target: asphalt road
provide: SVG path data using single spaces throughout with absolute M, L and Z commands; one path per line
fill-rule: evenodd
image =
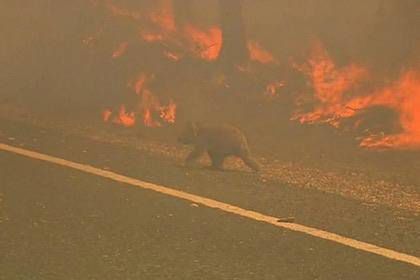
M 0 151 L 0 279 L 335 279 L 420 279 L 420 268 L 317 238 L 283 229 L 191 203 L 186 201 L 51 164 Z M 420 247 L 419 233 L 420 229 L 419 216 L 376 205 L 370 205 L 321 192 L 265 182 L 256 174 L 244 172 L 221 172 L 198 168 L 185 168 L 175 163 L 127 148 L 101 143 L 66 135 L 58 132 L 0 120 L 0 142 L 22 147 L 74 161 L 112 170 L 128 176 L 174 188 L 278 217 L 295 216 L 297 222 L 419 257 Z

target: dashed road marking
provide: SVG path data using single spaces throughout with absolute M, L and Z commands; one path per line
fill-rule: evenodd
M 6 151 L 30 158 L 39 160 L 70 168 L 94 175 L 110 179 L 118 182 L 127 184 L 144 189 L 150 190 L 167 195 L 189 201 L 193 203 L 202 205 L 247 218 L 257 221 L 264 222 L 279 227 L 313 236 L 322 239 L 327 240 L 359 250 L 375 254 L 389 259 L 403 262 L 417 266 L 420 266 L 420 258 L 414 256 L 360 241 L 333 233 L 326 231 L 294 223 L 279 222 L 277 217 L 270 216 L 254 211 L 245 209 L 215 200 L 207 198 L 144 181 L 118 174 L 114 172 L 101 169 L 88 165 L 78 163 L 36 152 L 0 143 L 0 150 Z

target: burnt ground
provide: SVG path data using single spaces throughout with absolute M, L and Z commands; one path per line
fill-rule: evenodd
M 194 207 L 188 203 L 158 194 L 129 187 L 103 179 L 13 155 L 1 151 L 1 212 L 1 279 L 245 279 L 324 279 L 417 279 L 419 272 L 417 268 L 305 236 L 242 219 L 203 207 Z M 302 187 L 252 173 L 231 161 L 226 172 L 211 171 L 205 168 L 184 168 L 179 158 L 170 156 L 173 151 L 171 147 L 144 142 L 139 138 L 135 147 L 124 141 L 118 142 L 99 134 L 90 137 L 64 129 L 42 127 L 31 124 L 2 119 L 0 138 L 2 142 L 110 170 L 139 179 L 160 184 L 279 217 L 294 216 L 297 222 L 414 255 L 418 255 L 420 246 L 418 235 L 420 228 L 417 212 L 380 203 L 367 203 L 363 199 L 340 195 L 339 191 L 329 192 L 308 186 Z M 179 150 L 183 156 L 186 150 Z

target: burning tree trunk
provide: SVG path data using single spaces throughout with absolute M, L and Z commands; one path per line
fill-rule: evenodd
M 226 70 L 231 71 L 235 66 L 245 64 L 249 58 L 249 52 L 247 46 L 246 37 L 242 13 L 242 0 L 219 0 L 220 12 L 220 16 L 223 40 L 223 43 L 219 59 Z

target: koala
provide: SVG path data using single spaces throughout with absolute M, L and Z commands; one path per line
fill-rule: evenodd
M 194 147 L 193 151 L 188 155 L 185 161 L 186 165 L 190 165 L 194 161 L 207 152 L 210 158 L 212 163 L 211 167 L 222 171 L 225 158 L 229 156 L 236 156 L 242 159 L 244 163 L 252 169 L 257 172 L 261 169 L 260 165 L 256 160 L 251 157 L 247 140 L 243 133 L 237 128 L 228 124 L 214 125 L 189 122 L 177 140 L 184 145 L 193 145 Z

